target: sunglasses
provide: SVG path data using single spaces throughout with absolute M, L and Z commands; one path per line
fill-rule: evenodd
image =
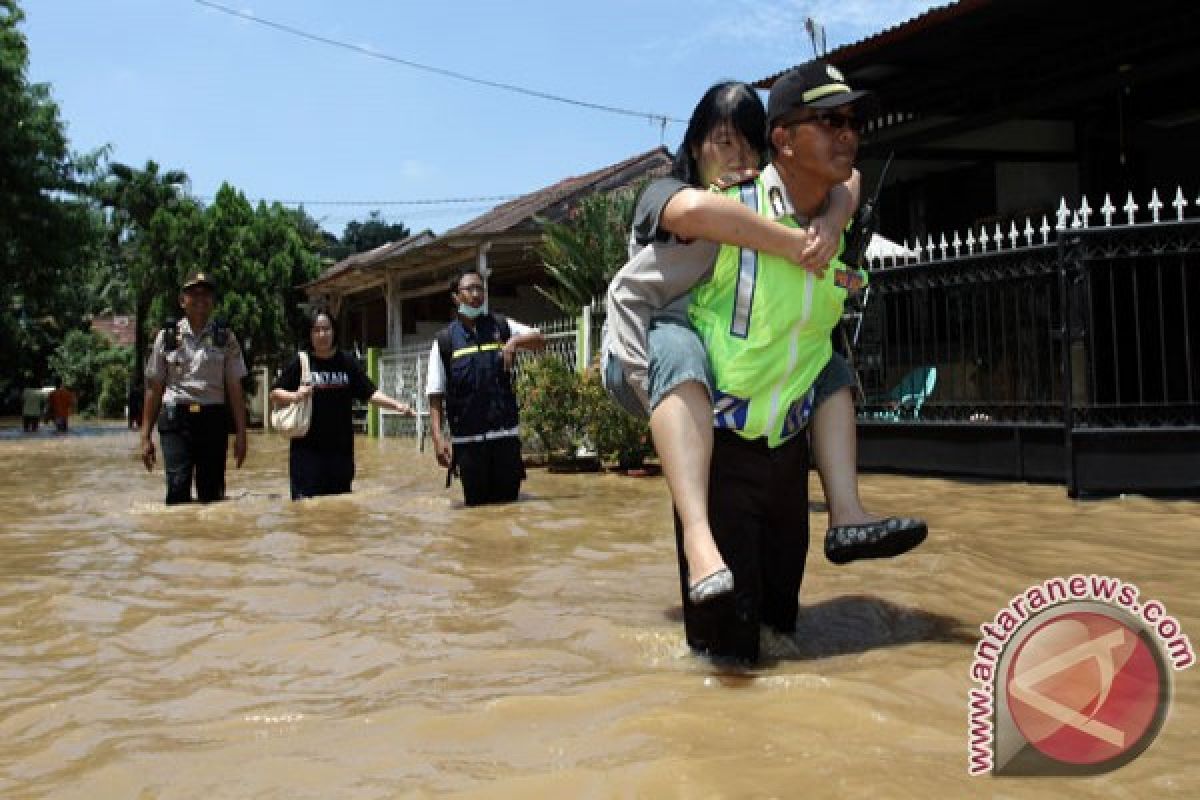
M 850 113 L 835 111 L 817 110 L 810 116 L 783 122 L 786 127 L 803 124 L 816 123 L 828 129 L 837 131 L 844 130 L 849 130 L 861 135 L 865 129 L 866 122 Z

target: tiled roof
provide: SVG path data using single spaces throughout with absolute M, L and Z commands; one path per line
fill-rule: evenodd
M 522 196 L 498 206 L 482 215 L 445 233 L 444 238 L 465 234 L 483 234 L 504 232 L 532 222 L 535 215 L 555 219 L 575 200 L 588 193 L 613 189 L 645 176 L 656 177 L 668 173 L 671 163 L 671 156 L 664 146 L 652 150 L 585 174 L 566 178 L 552 185 Z
M 134 326 L 133 318 L 128 315 L 106 315 L 93 318 L 91 322 L 91 329 L 107 338 L 112 344 L 131 346 L 135 343 Z
M 662 176 L 670 171 L 673 156 L 661 146 L 616 163 L 578 176 L 568 177 L 554 184 L 518 197 L 438 236 L 427 231 L 399 242 L 387 244 L 368 252 L 352 255 L 331 266 L 315 280 L 301 287 L 306 289 L 331 288 L 347 279 L 360 287 L 364 279 L 354 277 L 355 273 L 374 272 L 385 264 L 414 266 L 420 262 L 439 258 L 462 244 L 472 245 L 482 239 L 504 238 L 506 233 L 514 243 L 540 233 L 535 217 L 542 217 L 557 221 L 564 219 L 572 206 L 589 193 L 608 191 L 632 184 L 642 179 Z M 379 282 L 383 279 L 381 273 L 371 279 Z
M 436 237 L 431 231 L 426 230 L 396 242 L 390 242 L 365 252 L 353 254 L 336 263 L 324 271 L 313 281 L 300 287 L 306 288 L 329 284 L 344 275 L 370 267 L 406 251 L 433 241 Z

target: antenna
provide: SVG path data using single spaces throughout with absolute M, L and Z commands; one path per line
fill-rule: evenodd
M 813 17 L 810 16 L 805 18 L 805 29 L 808 33 L 813 50 L 815 58 L 823 58 L 826 53 L 826 39 L 824 26 Z

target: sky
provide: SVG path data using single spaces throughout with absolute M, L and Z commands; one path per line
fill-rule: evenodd
M 714 81 L 762 79 L 814 56 L 804 20 L 811 16 L 824 26 L 828 50 L 860 40 L 942 4 L 907 0 L 649 0 L 470 2 L 428 0 L 22 0 L 32 82 L 50 83 L 74 150 L 84 152 L 108 145 L 113 160 L 141 167 L 148 159 L 190 175 L 190 192 L 207 202 L 226 181 L 251 199 L 301 204 L 333 234 L 377 208 L 388 221 L 438 233 L 468 220 L 501 201 L 424 202 L 520 195 L 664 145 L 675 151 L 695 102 Z M 370 53 L 578 101 L 634 111 L 642 115 L 607 112 L 473 83 L 379 58 Z M 247 15 L 360 49 L 323 44 L 246 19 Z M 239 17 L 205 4 L 223 5 Z

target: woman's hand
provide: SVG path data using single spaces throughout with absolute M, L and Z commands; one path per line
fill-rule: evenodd
M 815 272 L 819 269 L 821 274 L 835 256 L 840 242 L 841 228 L 837 227 L 825 216 L 820 216 L 812 219 L 808 228 L 809 242 L 798 265 Z
M 292 393 L 292 403 L 298 403 L 308 398 L 312 395 L 313 389 L 310 384 L 302 384 L 296 391 Z

